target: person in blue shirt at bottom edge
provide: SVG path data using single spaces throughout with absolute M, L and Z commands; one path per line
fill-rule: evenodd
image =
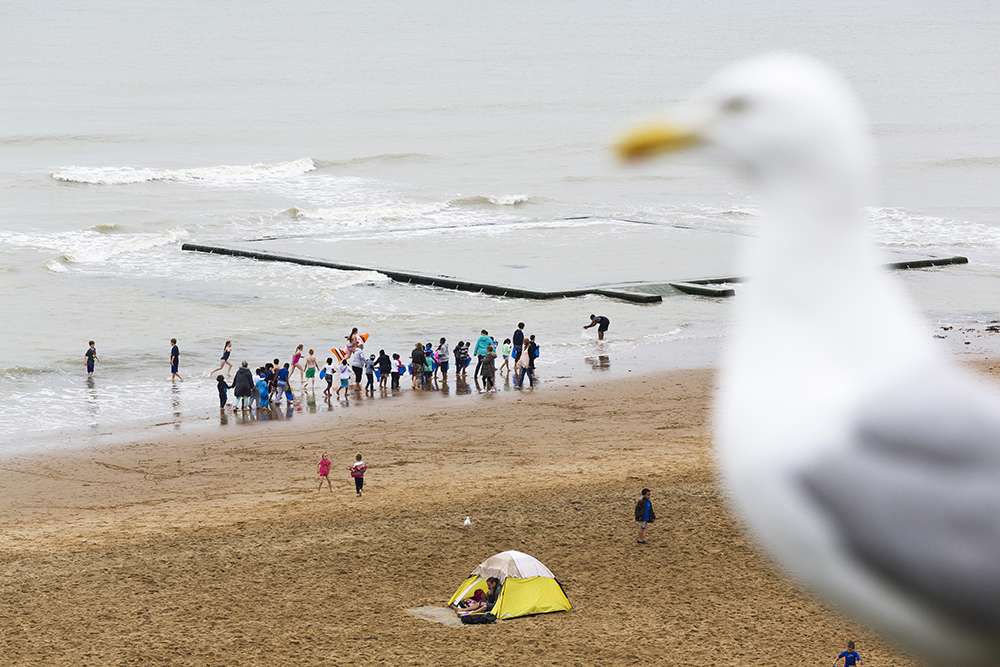
M 652 508 L 650 498 L 651 490 L 645 487 L 641 492 L 642 497 L 638 502 L 635 509 L 635 519 L 638 524 L 638 535 L 637 544 L 647 544 L 644 538 L 644 532 L 647 524 L 655 521 L 655 514 Z
M 844 659 L 844 667 L 850 667 L 860 665 L 861 659 L 859 654 L 855 650 L 855 645 L 854 641 L 849 641 L 847 644 L 847 650 L 839 654 L 833 663 L 834 667 L 838 667 L 838 663 L 840 659 Z

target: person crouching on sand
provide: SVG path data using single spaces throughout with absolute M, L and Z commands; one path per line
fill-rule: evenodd
M 363 460 L 362 454 L 358 453 L 354 464 L 349 468 L 351 476 L 355 482 L 357 496 L 361 497 L 364 484 L 364 475 L 367 467 Z
M 327 454 L 323 453 L 317 467 L 317 471 L 320 478 L 319 485 L 317 490 L 317 494 L 321 491 L 323 482 L 325 480 L 331 493 L 332 493 L 332 485 L 328 475 L 331 465 L 331 461 L 327 458 Z

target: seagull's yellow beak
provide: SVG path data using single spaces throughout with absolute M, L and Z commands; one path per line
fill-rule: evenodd
M 660 153 L 670 152 L 698 145 L 705 141 L 696 129 L 679 125 L 673 125 L 661 122 L 643 124 L 630 131 L 617 143 L 616 148 L 619 157 L 624 161 L 637 161 L 648 158 Z

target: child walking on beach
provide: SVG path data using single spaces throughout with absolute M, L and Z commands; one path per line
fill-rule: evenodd
M 332 396 L 332 387 L 336 370 L 333 364 L 333 357 L 328 357 L 326 361 L 326 365 L 323 370 L 322 374 L 328 386 L 324 392 L 324 396 L 328 397 Z
M 327 454 L 323 453 L 317 467 L 317 471 L 320 478 L 318 489 L 317 488 L 317 493 L 321 492 L 322 485 L 325 480 L 331 493 L 332 493 L 332 485 L 328 475 L 331 465 L 331 461 L 327 458 Z
M 636 506 L 635 511 L 635 519 L 638 525 L 638 536 L 637 543 L 644 545 L 648 544 L 645 540 L 644 533 L 647 524 L 655 521 L 655 514 L 652 508 L 650 499 L 651 491 L 647 487 L 641 490 L 641 497 Z
M 220 405 L 220 410 L 224 410 L 227 402 L 227 390 L 230 386 L 226 383 L 224 375 L 219 374 L 216 378 L 219 395 Z
M 340 385 L 336 393 L 339 400 L 341 390 L 344 392 L 344 398 L 347 399 L 349 390 L 350 380 L 352 376 L 352 371 L 347 359 L 345 357 L 341 362 L 338 372 L 340 380 Z
M 354 465 L 349 468 L 351 476 L 354 479 L 356 488 L 356 493 L 359 498 L 362 494 L 362 490 L 364 485 L 364 475 L 367 467 L 363 460 L 362 454 L 358 452 Z

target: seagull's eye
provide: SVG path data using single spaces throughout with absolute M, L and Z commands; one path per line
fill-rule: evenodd
M 743 112 L 749 108 L 750 104 L 746 98 L 740 97 L 734 97 L 726 101 L 722 107 L 725 112 L 735 114 Z

